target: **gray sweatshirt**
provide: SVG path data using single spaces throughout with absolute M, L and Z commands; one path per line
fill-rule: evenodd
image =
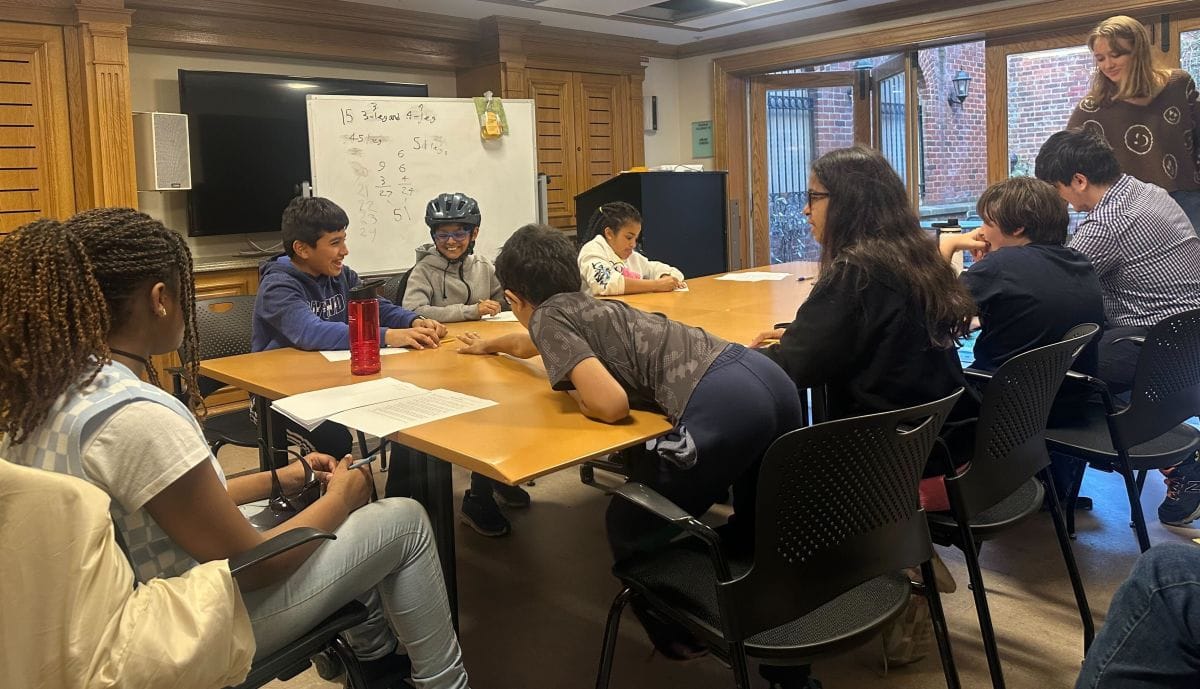
M 444 322 L 457 322 L 480 319 L 477 303 L 488 298 L 499 302 L 505 310 L 509 308 L 492 264 L 488 259 L 472 254 L 465 255 L 461 260 L 451 263 L 438 252 L 434 244 L 425 244 L 416 249 L 416 263 L 412 269 L 402 301 L 404 307 L 413 311 L 422 317 Z

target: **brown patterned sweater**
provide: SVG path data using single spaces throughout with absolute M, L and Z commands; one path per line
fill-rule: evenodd
M 1074 110 L 1067 124 L 1068 128 L 1083 127 L 1094 129 L 1103 135 L 1111 146 L 1124 172 L 1140 180 L 1154 184 L 1169 191 L 1200 190 L 1200 106 L 1195 81 L 1184 70 L 1173 70 L 1165 87 L 1144 106 L 1117 100 L 1102 108 L 1089 97 L 1085 97 Z

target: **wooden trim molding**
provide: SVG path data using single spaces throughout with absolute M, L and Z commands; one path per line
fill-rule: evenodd
M 128 54 L 126 32 L 130 11 L 105 7 L 95 7 L 96 3 L 79 3 L 75 24 L 63 28 L 67 59 L 67 79 L 75 178 L 75 201 L 77 209 L 107 206 L 137 206 Z
M 178 0 L 128 0 L 127 6 L 135 11 L 128 40 L 133 45 L 231 52 L 433 69 L 450 69 L 475 66 L 476 45 L 481 35 L 475 21 L 335 0 Z
M 1093 0 L 1087 4 L 1074 0 L 1049 0 L 1026 6 L 968 11 L 960 15 L 888 27 L 866 26 L 860 31 L 829 38 L 812 36 L 791 45 L 737 54 L 715 60 L 721 70 L 739 73 L 762 73 L 807 63 L 835 61 L 849 57 L 884 51 L 894 51 L 981 38 L 992 39 L 1029 32 L 1031 28 L 1048 30 L 1091 24 L 1113 14 L 1141 15 L 1153 11 L 1165 12 L 1192 7 L 1195 0 Z
M 1027 39 L 1030 35 L 1091 29 L 1092 24 L 1112 14 L 1129 14 L 1136 16 L 1194 8 L 1194 0 L 1094 0 L 1087 4 L 1072 0 L 1050 0 L 1033 5 L 981 10 L 899 26 L 864 25 L 861 30 L 829 38 L 813 36 L 789 45 L 732 55 L 713 60 L 712 106 L 715 165 L 729 171 L 729 197 L 731 206 L 748 207 L 747 177 L 751 163 L 748 146 L 750 127 L 745 115 L 748 93 L 746 88 L 749 77 L 800 65 L 837 61 L 849 58 L 968 40 L 986 39 L 989 43 Z M 1002 142 L 989 136 L 988 161 L 989 181 L 998 180 L 998 166 L 1005 166 L 1006 157 L 995 158 L 994 148 Z M 745 256 L 752 234 L 744 220 L 740 229 L 730 224 L 731 246 L 742 244 L 741 254 Z M 992 98 L 1006 81 L 989 70 L 988 97 Z M 997 58 L 993 50 L 987 52 L 989 68 Z M 988 123 L 999 121 L 989 107 Z M 998 128 L 989 124 L 989 132 L 994 135 Z

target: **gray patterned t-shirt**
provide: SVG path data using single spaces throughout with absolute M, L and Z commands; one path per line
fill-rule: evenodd
M 680 418 L 697 383 L 720 353 L 729 343 L 702 330 L 673 321 L 661 314 L 640 311 L 622 302 L 597 299 L 588 294 L 572 292 L 555 295 L 539 305 L 532 315 L 529 327 L 531 337 L 542 356 L 549 380 L 556 391 L 574 388 L 568 376 L 577 364 L 590 357 L 596 357 L 629 395 L 632 407 L 661 409 L 674 424 Z

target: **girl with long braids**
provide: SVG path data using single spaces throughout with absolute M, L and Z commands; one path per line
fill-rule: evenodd
M 148 357 L 177 350 L 196 351 L 192 260 L 184 239 L 148 216 L 128 208 L 87 210 L 62 223 L 44 219 L 19 228 L 0 245 L 0 431 L 5 435 L 0 454 L 17 463 L 78 476 L 105 490 L 113 499 L 114 524 L 121 530 L 139 580 L 178 575 L 200 562 L 226 558 L 248 550 L 276 532 L 306 525 L 337 533 L 337 540 L 303 546 L 259 564 L 239 579 L 260 657 L 276 651 L 353 599 L 363 600 L 371 611 L 368 621 L 347 634 L 369 677 L 391 682 L 407 665 L 396 649 L 408 651 L 416 687 L 457 688 L 468 686 L 429 524 L 421 506 L 407 499 L 388 499 L 369 504 L 370 474 L 316 452 L 307 458 L 327 488 L 321 498 L 275 530 L 259 534 L 237 507 L 270 495 L 270 476 L 263 473 L 226 480 L 189 408 L 159 388 Z M 279 472 L 286 492 L 294 492 L 305 481 L 303 467 L 298 461 Z M 184 379 L 194 380 L 198 362 L 184 361 Z
M 587 232 L 594 237 L 581 248 L 578 258 L 579 267 L 584 283 L 593 295 L 606 296 L 652 292 L 668 292 L 685 286 L 683 274 L 677 269 L 665 263 L 649 260 L 636 250 L 642 230 L 642 218 L 637 209 L 628 203 L 618 201 L 602 204 L 592 213 Z

